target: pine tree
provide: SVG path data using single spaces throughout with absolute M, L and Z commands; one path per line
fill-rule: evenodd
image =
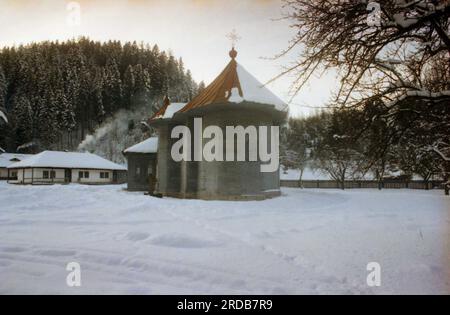
M 13 126 L 14 131 L 15 135 L 15 146 L 19 146 L 25 143 L 27 143 L 33 140 L 32 126 L 33 124 L 33 112 L 30 101 L 25 95 L 18 95 L 14 98 L 13 103 L 12 116 L 14 117 Z
M 194 80 L 193 81 L 192 75 L 190 70 L 187 70 L 185 79 L 183 80 L 185 85 L 186 94 L 185 101 L 190 101 L 196 95 L 199 88 Z
M 117 63 L 114 58 L 109 58 L 105 69 L 104 86 L 104 104 L 106 107 L 105 109 L 110 112 L 114 112 L 120 108 L 122 103 L 122 98 L 123 94 L 122 87 L 121 77 Z
M 135 94 L 136 85 L 135 78 L 134 70 L 132 65 L 129 65 L 126 70 L 124 76 L 123 82 L 124 92 L 124 107 L 129 109 L 132 105 L 133 98 Z
M 36 142 L 40 142 L 43 148 L 53 149 L 57 146 L 59 138 L 59 125 L 57 119 L 57 101 L 54 92 L 49 90 L 44 97 L 37 97 L 35 100 L 35 107 L 37 111 L 34 115 L 34 122 L 36 126 L 36 134 L 34 135 L 32 140 Z
M 203 82 L 205 81 L 201 81 L 198 86 L 198 89 L 197 93 L 201 93 L 206 87 L 205 83 Z
M 69 102 L 65 95 L 62 91 L 57 91 L 55 96 L 55 100 L 57 105 L 57 119 L 58 125 L 61 135 L 61 141 L 60 146 L 64 149 L 69 149 L 71 146 L 71 133 L 74 129 L 76 124 L 75 121 L 75 115 L 73 103 Z M 67 143 L 64 143 L 63 138 L 67 138 Z
M 96 67 L 94 80 L 92 86 L 92 98 L 95 116 L 95 118 L 98 122 L 102 122 L 104 118 L 105 114 L 105 110 L 103 104 L 103 96 L 102 94 L 104 82 L 103 84 L 104 72 L 102 69 L 97 68 Z
M 149 74 L 147 70 L 143 68 L 141 64 L 139 64 L 134 67 L 135 79 L 134 94 L 132 100 L 132 104 L 133 108 L 137 108 L 145 106 L 150 106 L 150 102 L 151 98 L 150 94 L 151 84 L 151 79 Z

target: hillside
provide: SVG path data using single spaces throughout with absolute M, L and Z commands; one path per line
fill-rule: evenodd
M 35 152 L 47 149 L 76 150 L 84 140 L 84 145 L 92 143 L 92 135 L 97 129 L 114 124 L 122 126 L 114 136 L 124 142 L 122 146 L 138 141 L 144 136 L 139 126 L 140 120 L 154 111 L 166 93 L 175 101 L 189 101 L 197 91 L 197 85 L 193 80 L 189 70 L 185 70 L 182 59 L 177 59 L 170 53 L 160 51 L 157 45 L 152 46 L 128 42 L 123 44 L 119 41 L 97 42 L 84 38 L 63 42 L 45 42 L 16 47 L 7 47 L 0 50 L 0 108 L 6 114 L 8 122 L 0 124 L 0 146 L 8 151 Z M 102 142 L 111 142 L 110 133 L 106 132 L 102 134 Z M 110 154 L 117 157 L 117 151 Z

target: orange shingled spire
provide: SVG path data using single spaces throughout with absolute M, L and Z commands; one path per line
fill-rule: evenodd
M 237 72 L 237 63 L 235 59 L 237 56 L 237 52 L 233 47 L 229 54 L 230 58 L 232 59 L 219 76 L 198 95 L 184 107 L 179 112 L 186 112 L 192 109 L 201 107 L 217 103 L 226 103 L 231 95 L 232 88 L 238 88 L 240 97 L 243 97 L 243 93 Z

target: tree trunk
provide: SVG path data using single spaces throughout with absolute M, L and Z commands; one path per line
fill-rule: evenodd
M 381 174 L 377 169 L 378 188 L 378 190 L 382 190 L 383 186 L 383 184 L 384 170 Z
M 299 186 L 300 188 L 304 188 L 303 185 L 303 180 L 302 180 L 304 169 L 301 169 L 300 171 Z

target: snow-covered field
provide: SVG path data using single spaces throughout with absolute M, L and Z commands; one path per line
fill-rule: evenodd
M 123 191 L 123 186 L 14 186 L 1 182 L 0 187 L 0 293 L 133 294 L 310 294 L 449 293 L 449 280 L 450 198 L 444 196 L 441 191 L 390 190 L 354 190 L 350 191 L 283 189 L 283 196 L 272 200 L 253 202 L 226 202 L 151 198 L 142 194 Z M 66 285 L 66 265 L 70 262 L 80 262 L 82 287 L 72 289 Z M 366 283 L 366 265 L 373 261 L 381 263 L 381 287 L 368 287 Z
M 314 170 L 310 168 L 305 168 L 302 177 L 303 180 L 331 180 L 330 176 L 319 170 Z M 299 180 L 300 176 L 300 171 L 297 169 L 292 169 L 284 170 L 280 169 L 280 178 L 284 180 Z

